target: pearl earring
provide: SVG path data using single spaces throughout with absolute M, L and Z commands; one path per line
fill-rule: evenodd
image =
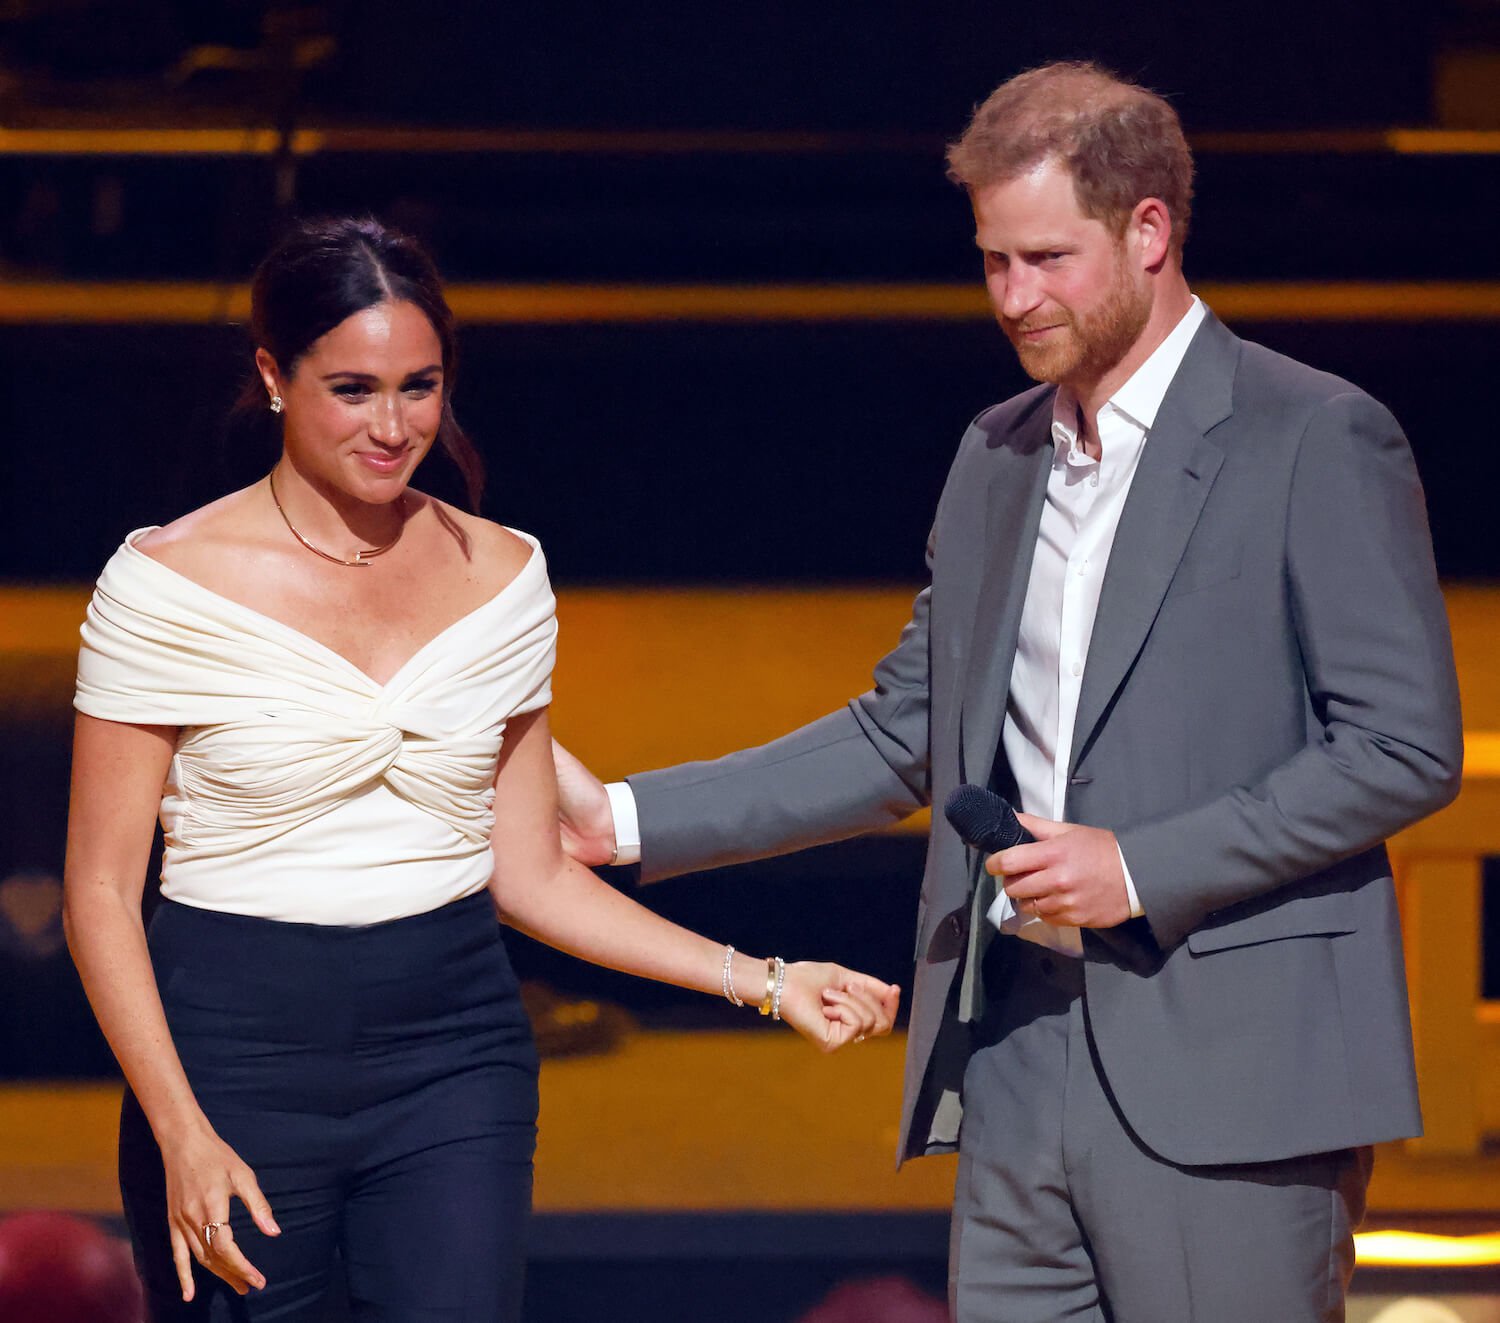
M 284 406 L 284 401 L 280 395 L 273 395 L 270 399 L 269 406 L 272 413 L 279 414 L 283 412 Z

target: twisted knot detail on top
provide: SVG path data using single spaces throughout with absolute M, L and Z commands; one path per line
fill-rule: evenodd
M 450 829 L 472 850 L 487 849 L 493 822 L 493 779 L 506 722 L 548 704 L 556 635 L 555 604 L 540 546 L 525 533 L 532 554 L 517 576 L 494 596 L 423 644 L 384 685 L 332 650 L 291 627 L 213 592 L 152 558 L 135 545 L 147 529 L 132 533 L 103 570 L 84 622 L 75 706 L 102 719 L 181 727 L 162 818 L 170 850 L 179 861 L 234 854 L 263 845 L 344 805 L 377 783 Z

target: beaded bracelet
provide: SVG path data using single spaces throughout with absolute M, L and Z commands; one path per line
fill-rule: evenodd
M 731 945 L 726 945 L 722 970 L 721 983 L 723 994 L 730 1003 L 737 1007 L 743 1007 L 745 1003 L 738 995 L 735 989 L 733 977 L 733 959 L 736 949 Z

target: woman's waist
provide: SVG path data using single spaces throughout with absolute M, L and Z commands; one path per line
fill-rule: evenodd
M 212 909 L 164 897 L 151 917 L 147 941 L 162 989 L 174 979 L 264 988 L 350 981 L 371 986 L 396 986 L 414 978 L 458 965 L 470 954 L 488 952 L 499 940 L 499 922 L 488 893 L 482 889 L 411 914 L 364 923 L 326 923 L 267 917 L 226 909 Z
M 333 857 L 326 852 L 305 853 L 286 849 L 207 857 L 167 849 L 160 882 L 162 898 L 200 911 L 258 921 L 313 928 L 363 930 L 428 914 L 485 890 L 494 865 L 489 848 L 446 856 L 415 853 L 383 860 Z
M 232 1092 L 282 1078 L 277 1072 L 339 1060 L 349 1067 L 395 1062 L 443 1043 L 467 1043 L 462 1060 L 483 1058 L 507 1044 L 530 1042 L 515 978 L 488 894 L 477 893 L 421 914 L 363 926 L 305 924 L 202 909 L 167 900 L 153 914 L 148 941 L 154 971 L 171 1034 L 196 1085 L 211 1077 Z

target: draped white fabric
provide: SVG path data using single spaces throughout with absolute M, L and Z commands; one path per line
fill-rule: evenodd
M 162 886 L 178 898 L 213 909 L 245 883 L 224 871 L 233 866 L 272 878 L 278 864 L 296 857 L 335 878 L 341 869 L 427 863 L 461 876 L 460 892 L 487 878 L 495 767 L 507 719 L 548 704 L 556 636 L 555 606 L 540 545 L 523 533 L 533 552 L 518 576 L 497 595 L 426 642 L 383 686 L 325 646 L 291 627 L 223 597 L 167 567 L 136 548 L 140 530 L 129 536 L 100 576 L 83 628 L 75 707 L 106 720 L 182 727 L 162 808 L 168 848 Z M 374 914 L 338 903 L 333 911 L 270 900 L 233 907 L 323 922 L 374 921 L 430 907 L 426 882 L 420 898 L 382 897 Z M 370 857 L 392 812 L 405 821 L 398 858 Z M 454 899 L 452 884 L 439 884 L 441 900 Z M 204 887 L 205 879 L 222 878 L 225 888 Z

